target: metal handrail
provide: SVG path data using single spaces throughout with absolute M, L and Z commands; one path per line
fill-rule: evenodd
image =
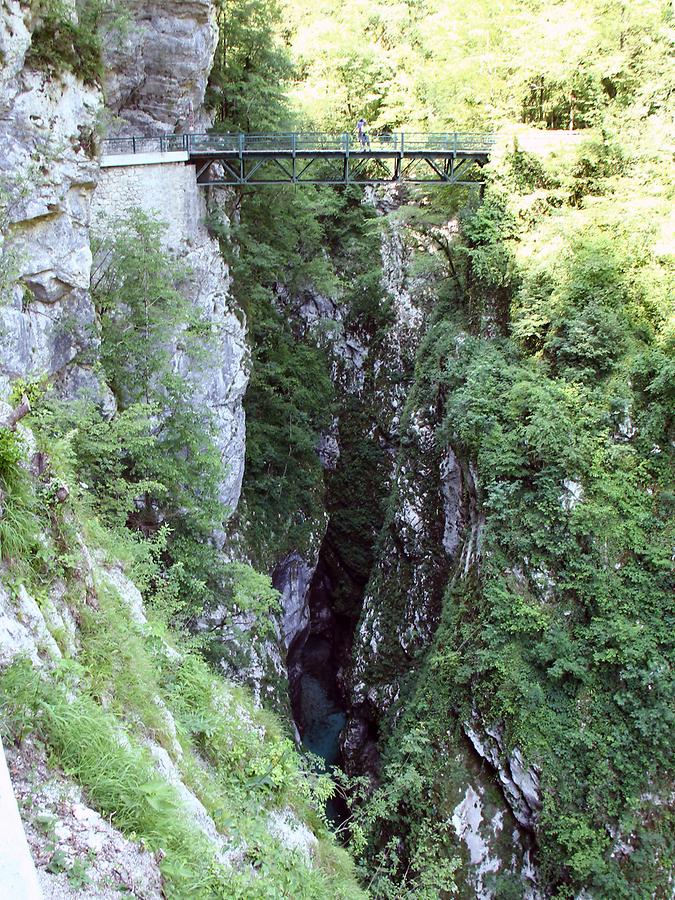
M 162 153 L 180 151 L 194 153 L 220 152 L 239 154 L 250 152 L 278 152 L 282 153 L 333 152 L 389 151 L 402 154 L 420 152 L 489 153 L 497 140 L 493 133 L 419 133 L 399 132 L 370 134 L 367 145 L 362 146 L 358 138 L 349 133 L 295 132 L 260 133 L 231 133 L 195 133 L 107 138 L 103 140 L 103 155 L 132 154 L 154 152 Z

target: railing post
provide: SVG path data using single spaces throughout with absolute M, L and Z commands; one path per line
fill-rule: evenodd
M 457 132 L 454 132 L 453 151 L 453 155 L 456 156 L 457 152 L 458 136 Z
M 404 132 L 401 132 L 401 156 L 403 156 L 404 150 Z
M 345 153 L 344 168 L 343 176 L 344 174 L 344 183 L 347 184 L 349 183 L 349 163 L 350 141 L 350 136 L 348 132 L 343 134 L 344 140 L 344 149 Z
M 241 158 L 243 156 L 244 146 L 244 135 L 241 131 L 239 134 L 239 154 Z
M 135 136 L 132 136 L 132 151 L 134 155 L 136 152 L 136 140 Z
M 292 152 L 293 158 L 295 158 L 297 145 L 297 135 L 296 133 L 292 133 Z

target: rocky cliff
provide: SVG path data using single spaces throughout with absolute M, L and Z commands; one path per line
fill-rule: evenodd
M 217 40 L 216 8 L 212 0 L 193 0 L 178 2 L 133 0 L 126 4 L 122 18 L 116 17 L 104 27 L 104 91 L 106 108 L 113 116 L 113 131 L 118 134 L 172 133 L 206 120 L 202 106 Z
M 115 401 L 102 380 L 98 358 L 100 326 L 91 296 L 92 243 L 114 229 L 114 219 L 137 207 L 166 225 L 164 248 L 187 268 L 182 290 L 208 325 L 215 352 L 207 372 L 195 364 L 176 335 L 172 367 L 190 385 L 193 408 L 213 418 L 224 473 L 219 499 L 232 510 L 237 507 L 243 474 L 245 425 L 242 401 L 248 378 L 245 317 L 235 309 L 229 295 L 229 273 L 218 246 L 206 228 L 207 200 L 197 188 L 192 168 L 142 165 L 101 171 L 95 152 L 97 124 L 114 113 L 117 129 L 170 131 L 199 115 L 217 37 L 212 3 L 130 5 L 123 24 L 112 27 L 105 42 L 105 78 L 102 87 L 83 84 L 76 73 L 35 70 L 26 59 L 38 21 L 27 6 L 13 1 L 2 8 L 0 38 L 3 61 L 0 85 L 0 182 L 2 206 L 2 301 L 0 307 L 0 395 L 4 400 L 34 384 L 50 385 L 61 399 L 92 398 L 108 418 L 115 412 Z M 145 897 L 161 897 L 173 875 L 159 874 L 164 851 L 152 854 L 126 838 L 94 810 L 106 806 L 89 783 L 87 796 L 47 760 L 43 746 L 29 740 L 8 748 L 8 762 L 45 896 L 77 895 L 78 878 L 100 897 L 113 885 Z M 49 569 L 38 600 L 8 560 L 0 569 L 0 659 L 3 673 L 14 673 L 27 658 L 46 686 L 63 663 L 88 666 L 83 612 L 75 598 L 81 587 L 105 631 L 101 607 L 117 596 L 128 641 L 136 628 L 141 643 L 152 639 L 139 592 L 110 554 L 106 557 L 78 532 L 72 550 L 80 562 L 58 578 Z M 160 794 L 172 797 L 164 813 L 170 818 L 174 802 L 188 821 L 195 843 L 236 875 L 246 854 L 247 840 L 228 849 L 223 826 L 207 809 L 205 770 L 198 789 L 188 775 L 185 736 L 159 692 L 153 700 L 163 738 L 137 709 L 130 722 L 117 720 L 120 747 L 134 756 L 139 745 Z M 283 805 L 270 811 L 267 834 L 274 845 L 299 855 L 312 868 L 318 840 L 292 809 Z M 51 470 L 48 455 L 35 456 L 35 443 L 30 431 L 16 432 L 24 478 Z M 266 732 L 250 720 L 251 713 L 239 705 L 235 716 L 256 742 Z M 68 529 L 80 529 L 78 510 L 67 508 Z M 0 492 L 0 521 L 7 515 L 8 498 Z M 165 643 L 172 665 L 180 664 L 177 652 Z M 64 498 L 79 491 L 60 482 Z M 44 524 L 43 545 L 50 545 L 49 523 Z M 217 206 L 222 199 L 212 194 L 209 202 Z
M 3 8 L 2 29 L 3 68 L 0 77 L 0 133 L 5 283 L 0 327 L 0 391 L 6 397 L 13 378 L 34 379 L 47 375 L 68 395 L 86 387 L 98 395 L 101 389 L 93 370 L 97 346 L 94 311 L 89 296 L 91 262 L 89 209 L 99 170 L 91 154 L 90 138 L 102 106 L 101 91 L 83 84 L 68 72 L 58 82 L 23 65 L 31 40 L 29 9 L 17 1 Z

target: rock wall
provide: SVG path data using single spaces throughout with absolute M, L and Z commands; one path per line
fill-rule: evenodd
M 431 266 L 427 276 L 413 275 L 411 251 L 396 213 L 397 199 L 391 196 L 374 200 L 383 219 L 381 232 L 382 286 L 391 303 L 393 316 L 383 339 L 376 346 L 366 346 L 358 364 L 362 377 L 346 376 L 340 380 L 349 392 L 358 392 L 372 412 L 370 427 L 378 436 L 389 463 L 379 473 L 387 490 L 386 513 L 379 535 L 353 638 L 350 666 L 344 675 L 348 720 L 341 737 L 342 763 L 348 774 L 370 774 L 375 785 L 389 776 L 379 771 L 378 751 L 389 736 L 389 757 L 417 726 L 407 713 L 415 693 L 415 684 L 433 644 L 449 580 L 470 575 L 479 564 L 483 521 L 478 508 L 476 477 L 468 462 L 437 440 L 441 404 L 415 373 L 416 354 L 425 333 L 438 286 Z M 447 708 L 448 732 L 436 735 L 438 763 L 428 785 L 430 805 L 441 804 L 437 822 L 450 825 L 462 866 L 458 875 L 461 897 L 493 898 L 497 876 L 513 880 L 526 898 L 538 897 L 532 855 L 533 810 L 537 810 L 536 774 L 525 770 L 521 756 L 506 754 L 499 730 L 482 722 L 455 724 L 453 709 Z M 451 240 L 457 225 L 450 221 L 444 228 Z M 353 359 L 344 355 L 342 367 L 353 366 Z M 338 434 L 345 424 L 338 421 Z
M 74 394 L 86 389 L 98 397 L 103 392 L 93 369 L 98 346 L 94 312 L 88 293 L 91 265 L 89 238 L 89 205 L 98 175 L 98 165 L 88 154 L 86 136 L 92 132 L 103 101 L 99 90 L 85 86 L 69 73 L 59 81 L 48 80 L 43 74 L 22 68 L 30 40 L 28 11 L 18 3 L 5 4 L 0 19 L 0 48 L 4 55 L 0 83 L 0 246 L 2 250 L 0 314 L 0 397 L 7 396 L 12 379 L 48 376 L 62 393 Z
M 0 405 L 3 411 L 15 381 L 47 378 L 62 397 L 90 396 L 112 413 L 115 401 L 98 375 L 99 328 L 90 294 L 92 232 L 104 226 L 104 219 L 138 206 L 167 221 L 166 246 L 192 271 L 186 288 L 189 299 L 208 317 L 216 340 L 216 359 L 207 372 L 199 371 L 181 349 L 175 348 L 174 367 L 192 382 L 194 404 L 216 416 L 219 448 L 227 467 L 221 490 L 221 500 L 234 509 L 238 501 L 243 473 L 245 426 L 242 399 L 248 379 L 244 321 L 230 305 L 228 269 L 206 227 L 206 196 L 197 190 L 194 169 L 180 165 L 102 171 L 94 154 L 93 137 L 105 115 L 102 89 L 85 85 L 70 73 L 50 77 L 25 65 L 33 24 L 29 5 L 7 0 L 0 11 L 0 363 Z M 175 3 L 159 0 L 154 3 L 130 2 L 126 27 L 112 28 L 106 46 L 108 112 L 125 117 L 130 131 L 170 130 L 200 111 L 217 37 L 213 4 L 208 0 Z M 45 759 L 22 757 L 16 751 L 11 760 L 16 791 L 35 799 L 35 811 L 56 803 L 60 819 L 57 847 L 66 854 L 98 853 L 102 893 L 113 869 L 130 891 L 136 886 L 148 898 L 163 893 L 156 861 L 120 835 L 72 794 L 73 786 L 61 779 L 68 795 L 66 804 L 27 780 L 27 769 L 34 764 L 46 771 Z M 4 668 L 21 652 L 37 666 L 50 665 L 62 656 L 51 630 L 68 643 L 68 656 L 77 654 L 77 628 L 58 578 L 39 605 L 22 584 L 19 590 L 5 590 L 5 570 L 0 565 L 0 667 Z M 71 896 L 66 877 L 42 875 L 47 896 Z M 143 617 L 139 592 L 117 570 L 110 575 Z M 37 825 L 29 834 L 33 855 L 43 856 L 47 840 Z M 40 897 L 40 891 L 27 874 L 22 877 L 24 893 L 15 896 Z M 3 886 L 9 885 L 9 871 L 3 860 L 0 876 Z M 10 861 L 16 867 L 17 851 L 13 848 Z M 6 790 L 3 782 L 3 822 Z
M 215 352 L 206 369 L 198 367 L 178 348 L 175 353 L 174 366 L 193 385 L 193 404 L 213 415 L 216 425 L 216 439 L 226 471 L 221 488 L 221 500 L 234 511 L 238 503 L 243 475 L 245 438 L 245 417 L 242 403 L 248 380 L 246 334 L 243 317 L 233 307 L 229 296 L 230 276 L 216 240 L 210 235 L 206 226 L 207 206 L 205 190 L 197 187 L 194 167 L 180 163 L 109 167 L 101 170 L 92 208 L 92 228 L 104 231 L 114 228 L 114 218 L 127 217 L 132 210 L 139 209 L 166 225 L 164 246 L 190 270 L 183 290 L 211 324 L 215 339 Z
M 192 123 L 193 116 L 195 125 L 205 120 L 202 103 L 217 41 L 217 30 L 215 4 L 210 0 L 127 0 L 124 18 L 110 23 L 104 38 L 105 94 L 107 108 L 116 116 L 113 130 L 120 134 L 146 134 L 159 131 L 170 133 Z

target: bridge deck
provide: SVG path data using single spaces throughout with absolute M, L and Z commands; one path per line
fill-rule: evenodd
M 251 134 L 236 133 L 191 134 L 112 138 L 103 141 L 103 152 L 107 165 L 114 165 L 115 156 L 130 158 L 134 155 L 187 153 L 188 161 L 196 165 L 197 178 L 199 185 L 253 185 L 290 183 L 337 184 L 378 184 L 390 182 L 476 184 L 481 178 L 463 179 L 471 172 L 475 175 L 487 162 L 495 140 L 493 135 L 472 133 L 416 134 L 397 133 L 373 135 L 365 146 L 350 134 L 300 133 Z

